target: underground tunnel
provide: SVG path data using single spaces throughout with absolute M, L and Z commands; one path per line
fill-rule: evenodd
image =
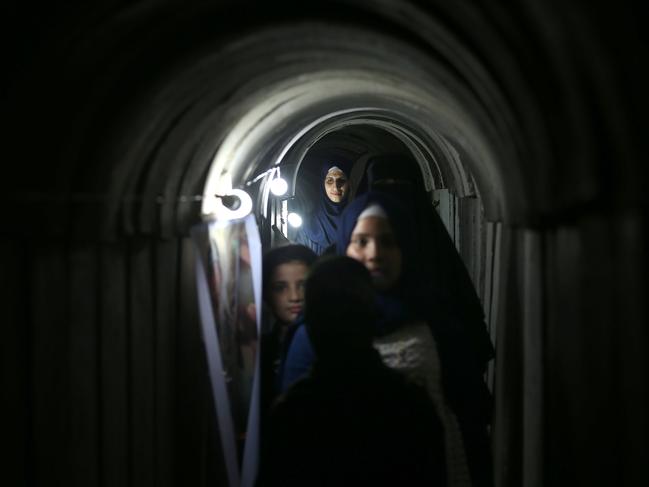
M 430 199 L 462 258 L 485 311 L 485 323 L 496 351 L 485 378 L 495 400 L 491 433 L 495 486 L 641 485 L 649 481 L 646 242 L 646 139 L 642 118 L 646 110 L 646 51 L 637 6 L 529 1 L 516 6 L 478 2 L 347 1 L 302 3 L 287 2 L 100 2 L 93 8 L 72 2 L 35 11 L 16 5 L 9 8 L 6 86 L 2 277 L 5 318 L 3 349 L 4 429 L 8 447 L 6 485 L 228 485 L 223 448 L 201 332 L 192 230 L 202 222 L 229 218 L 223 195 L 246 192 L 264 249 L 293 236 L 287 215 L 315 160 L 341 156 L 354 160 L 360 176 L 370 154 L 400 154 L 413 159 Z M 286 179 L 287 193 L 279 198 L 269 191 L 273 179 Z

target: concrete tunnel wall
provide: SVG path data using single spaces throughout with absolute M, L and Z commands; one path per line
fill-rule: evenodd
M 5 477 L 19 485 L 221 485 L 223 480 L 208 387 L 197 322 L 188 226 L 198 218 L 199 204 L 181 197 L 201 194 L 207 171 L 222 137 L 244 107 L 236 92 L 243 82 L 269 82 L 252 65 L 223 63 L 226 40 L 267 27 L 317 19 L 375 30 L 407 43 L 439 64 L 459 86 L 454 93 L 469 94 L 498 141 L 509 135 L 498 170 L 523 187 L 503 187 L 525 205 L 496 218 L 501 246 L 494 258 L 499 324 L 494 441 L 497 485 L 636 485 L 647 481 L 648 403 L 646 241 L 646 144 L 641 117 L 646 111 L 644 49 L 637 16 L 630 1 L 613 10 L 597 3 L 527 2 L 506 9 L 502 4 L 383 1 L 311 2 L 310 7 L 279 1 L 269 5 L 252 2 L 143 2 L 132 7 L 106 1 L 91 9 L 69 1 L 68 11 L 51 6 L 36 12 L 12 6 L 7 57 L 5 140 L 2 248 L 3 326 L 4 426 L 10 454 Z

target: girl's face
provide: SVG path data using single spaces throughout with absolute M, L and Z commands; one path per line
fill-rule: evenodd
M 358 221 L 352 232 L 350 242 L 346 250 L 346 255 L 363 263 L 370 273 L 377 291 L 386 291 L 396 284 L 401 274 L 402 268 L 402 254 L 389 222 L 386 218 L 375 216 L 369 216 Z
M 276 267 L 271 277 L 271 282 L 269 283 L 271 308 L 277 319 L 285 323 L 292 323 L 302 310 L 304 298 L 304 285 L 308 269 L 307 265 L 300 261 L 292 261 L 280 265 Z
M 325 190 L 328 197 L 332 202 L 338 203 L 344 200 L 349 191 L 349 182 L 344 172 L 338 169 L 334 169 L 329 171 L 325 177 L 324 184 Z

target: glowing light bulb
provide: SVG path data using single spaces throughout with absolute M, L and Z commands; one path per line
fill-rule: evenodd
M 303 221 L 300 215 L 296 213 L 292 212 L 290 213 L 289 213 L 287 218 L 288 222 L 291 226 L 296 228 L 301 226 Z
M 276 196 L 281 196 L 287 193 L 288 187 L 288 183 L 282 177 L 273 179 L 270 183 L 270 192 Z

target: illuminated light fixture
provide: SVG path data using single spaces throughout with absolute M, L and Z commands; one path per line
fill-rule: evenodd
M 213 177 L 208 180 L 205 190 L 203 200 L 202 211 L 204 219 L 214 219 L 224 221 L 239 219 L 244 218 L 252 212 L 253 208 L 253 201 L 249 194 L 243 190 L 232 187 L 232 180 L 230 174 L 224 171 L 219 178 Z
M 289 224 L 293 227 L 297 228 L 301 226 L 303 221 L 301 216 L 297 213 L 291 212 L 290 214 L 289 212 L 287 219 Z
M 286 180 L 280 177 L 273 179 L 270 183 L 270 190 L 273 195 L 278 196 L 283 196 L 288 190 L 288 184 Z
M 229 220 L 241 219 L 250 214 L 253 208 L 253 203 L 249 194 L 240 189 L 231 189 L 226 195 L 216 195 L 218 201 L 216 211 L 216 215 L 218 219 Z

